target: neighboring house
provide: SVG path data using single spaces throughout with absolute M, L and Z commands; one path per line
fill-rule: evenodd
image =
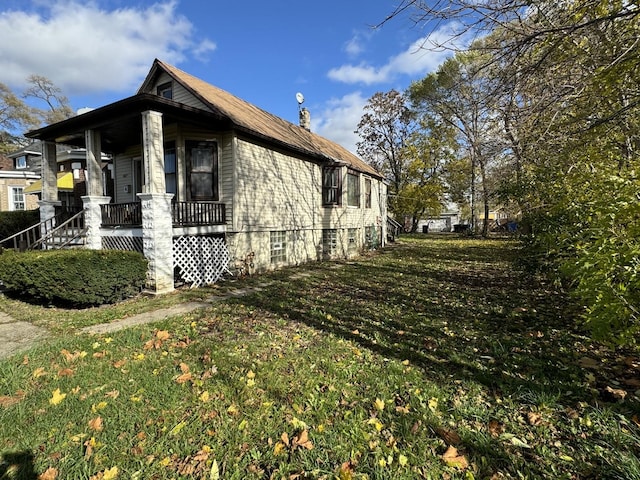
M 386 242 L 386 185 L 379 173 L 348 150 L 298 125 L 294 125 L 157 59 L 136 95 L 26 134 L 44 142 L 41 214 L 42 219 L 52 218 L 57 197 L 56 173 L 57 167 L 55 141 L 86 149 L 87 195 L 83 197 L 88 248 L 129 249 L 142 251 L 149 260 L 148 284 L 158 293 L 174 289 L 174 271 L 184 280 L 196 285 L 215 281 L 231 267 L 244 271 L 263 270 L 327 258 L 345 258 Z M 100 155 L 103 150 L 113 157 L 113 194 L 105 196 Z
M 33 183 L 38 180 L 39 174 L 29 168 L 29 164 L 25 155 L 16 160 L 10 156 L 4 156 L 0 155 L 0 211 L 30 210 L 38 208 L 37 197 L 28 194 L 24 191 Z
M 82 197 L 87 194 L 85 177 L 86 167 L 86 149 L 60 144 L 56 146 L 58 202 L 68 210 L 81 210 L 83 206 Z M 110 156 L 102 153 L 101 158 L 101 164 L 103 180 L 103 195 L 111 195 L 113 191 L 112 166 Z M 32 154 L 32 161 L 37 163 L 39 172 L 41 170 L 42 156 L 42 145 L 39 141 L 32 144 L 31 152 L 37 152 Z M 29 187 L 25 189 L 25 193 L 37 195 L 37 199 L 41 199 L 42 187 L 42 181 L 38 180 Z M 12 156 L 19 155 L 15 152 Z

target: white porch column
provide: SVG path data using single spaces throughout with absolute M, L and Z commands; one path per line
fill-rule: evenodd
M 102 217 L 100 205 L 109 203 L 112 198 L 108 196 L 89 195 L 87 196 L 82 196 L 84 212 L 84 219 L 86 230 L 85 244 L 87 249 L 99 250 L 102 249 L 101 232 L 100 230 Z
M 146 111 L 142 113 L 143 147 L 144 177 L 143 193 L 166 193 L 165 175 L 164 168 L 164 144 L 162 118 L 162 113 L 154 111 Z
M 100 196 L 103 194 L 102 179 L 101 156 L 101 139 L 100 132 L 93 130 L 87 130 L 85 133 L 86 157 L 86 168 L 87 172 L 86 181 L 86 188 L 87 196 Z
M 39 203 L 40 213 L 40 221 L 43 222 L 55 217 L 55 207 L 62 204 L 58 199 L 57 176 L 58 169 L 57 162 L 56 144 L 52 142 L 42 142 L 41 180 L 42 184 L 41 199 Z M 46 232 L 42 231 L 43 237 Z
M 142 142 L 144 174 L 144 180 L 143 193 L 137 194 L 141 201 L 143 244 L 143 252 L 149 263 L 147 278 L 148 287 L 156 293 L 166 293 L 174 290 L 173 273 L 173 246 L 171 201 L 174 195 L 166 193 L 164 166 L 164 139 L 161 113 L 154 111 L 144 111 L 142 115 L 142 127 L 143 135 Z
M 143 243 L 143 252 L 149 263 L 147 278 L 148 287 L 156 293 L 167 293 L 174 290 L 174 273 L 172 227 L 171 202 L 174 194 L 158 193 L 142 193 L 137 195 L 141 199 Z

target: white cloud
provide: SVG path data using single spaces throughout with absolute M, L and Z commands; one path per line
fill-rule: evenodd
M 423 75 L 435 70 L 447 57 L 451 56 L 454 50 L 464 48 L 468 43 L 468 36 L 456 36 L 455 30 L 456 24 L 449 24 L 434 32 L 413 42 L 406 50 L 390 58 L 386 64 L 378 67 L 365 63 L 361 63 L 357 65 L 345 65 L 332 69 L 328 73 L 329 78 L 342 83 L 371 85 L 378 83 L 387 83 L 402 75 L 416 76 Z
M 153 59 L 159 58 L 172 63 L 179 63 L 191 50 L 199 59 L 215 49 L 215 44 L 208 40 L 195 41 L 193 24 L 177 12 L 177 2 L 172 0 L 154 4 L 146 8 L 129 7 L 112 10 L 102 9 L 95 3 L 82 4 L 75 0 L 56 0 L 33 11 L 0 11 L 0 81 L 16 88 L 24 87 L 26 77 L 32 74 L 44 75 L 69 96 L 104 91 L 133 93 L 148 70 Z
M 363 96 L 361 92 L 355 92 L 338 99 L 332 99 L 322 111 L 314 113 L 311 119 L 312 130 L 321 135 L 343 146 L 355 154 L 356 152 L 356 142 L 360 140 L 355 131 L 362 117 L 368 99 Z

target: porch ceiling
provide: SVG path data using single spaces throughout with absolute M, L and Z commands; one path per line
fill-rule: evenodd
M 150 94 L 139 94 L 68 119 L 27 133 L 27 137 L 45 141 L 60 143 L 78 147 L 85 148 L 85 130 L 95 130 L 100 132 L 103 151 L 107 153 L 118 153 L 124 151 L 127 147 L 140 144 L 142 137 L 142 122 L 141 113 L 148 110 L 157 111 L 163 113 L 163 123 L 167 125 L 175 123 L 197 127 L 205 127 L 216 131 L 232 129 L 231 121 L 225 116 L 215 112 L 209 112 L 188 106 Z

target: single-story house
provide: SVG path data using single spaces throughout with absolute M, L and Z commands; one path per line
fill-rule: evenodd
M 155 60 L 144 82 L 135 95 L 26 134 L 43 142 L 41 219 L 53 218 L 57 201 L 57 143 L 86 149 L 86 194 L 83 198 L 87 248 L 140 250 L 149 260 L 148 286 L 159 293 L 173 290 L 175 275 L 195 285 L 214 282 L 227 270 L 264 270 L 326 258 L 349 257 L 367 248 L 383 245 L 386 240 L 386 184 L 381 174 L 343 147 L 308 130 L 307 123 L 297 126 L 160 60 Z M 107 195 L 101 162 L 101 151 L 109 154 L 113 162 L 113 191 Z

